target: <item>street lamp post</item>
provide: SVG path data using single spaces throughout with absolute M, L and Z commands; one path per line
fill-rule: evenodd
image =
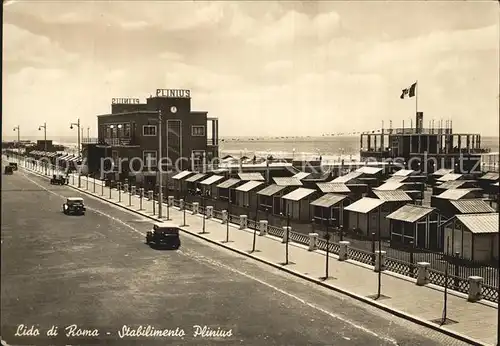
M 286 251 L 285 256 L 285 265 L 288 265 L 289 263 L 289 236 L 290 218 L 289 207 L 287 203 L 286 210 L 286 218 L 287 216 L 286 231 L 285 229 L 286 234 L 285 239 L 286 237 L 285 248 Z
M 326 219 L 326 232 L 325 236 L 326 244 L 326 256 L 325 275 L 325 280 L 328 279 L 329 275 L 329 256 L 330 240 L 330 236 L 329 229 L 330 219 Z
M 47 152 L 47 146 L 46 129 L 46 122 L 44 122 L 44 124 L 38 127 L 39 132 L 43 127 L 44 131 L 44 149 L 45 155 Z M 44 164 L 45 168 L 45 174 L 47 174 L 47 167 L 46 163 Z
M 231 199 L 231 188 L 228 188 L 228 204 L 227 211 L 226 228 L 226 242 L 229 242 L 229 229 L 230 217 Z
M 80 149 L 81 142 L 80 144 L 81 139 L 80 134 L 80 120 L 79 117 L 76 123 L 71 123 L 70 125 L 70 129 L 73 129 L 73 126 L 76 126 L 78 131 L 78 141 L 77 156 L 80 157 L 81 153 L 81 147 Z M 78 188 L 81 188 L 81 177 L 80 173 L 81 173 L 80 169 L 78 169 Z
M 256 234 L 258 226 L 258 200 L 256 203 L 255 218 L 255 222 L 253 235 L 253 239 L 252 250 L 251 252 L 255 252 L 256 251 L 255 246 L 256 248 Z
M 17 136 L 18 138 L 17 143 L 18 141 L 17 145 L 19 149 L 20 147 L 20 125 L 19 125 L 15 127 L 14 126 L 13 131 L 17 131 Z M 20 155 L 16 155 L 16 159 L 19 160 L 19 156 Z M 19 154 L 19 152 L 17 153 Z

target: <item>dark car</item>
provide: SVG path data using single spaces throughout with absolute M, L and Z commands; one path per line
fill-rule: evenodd
M 64 176 L 60 175 L 53 175 L 50 181 L 50 184 L 58 185 L 62 185 L 67 184 L 67 180 Z
M 63 206 L 63 213 L 67 215 L 84 215 L 86 210 L 84 203 L 83 198 L 77 197 L 69 197 L 68 199 L 67 197 L 67 201 Z
M 146 243 L 152 247 L 160 247 L 165 248 L 178 249 L 181 244 L 179 234 L 179 228 L 168 223 L 161 222 L 157 222 L 153 224 L 153 230 L 147 232 L 146 237 Z
M 12 167 L 13 170 L 18 170 L 18 164 L 14 162 L 9 162 L 9 166 Z
M 13 174 L 13 168 L 10 166 L 5 166 L 4 170 L 4 174 L 11 175 Z

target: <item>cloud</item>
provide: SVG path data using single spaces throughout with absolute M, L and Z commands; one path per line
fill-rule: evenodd
M 11 24 L 3 24 L 3 31 L 4 39 L 3 43 L 4 55 L 4 61 L 16 63 L 23 62 L 28 66 L 32 64 L 39 66 L 52 66 L 76 61 L 78 57 L 76 54 L 65 51 L 56 43 L 44 36 L 36 35 L 28 31 Z
M 159 56 L 161 59 L 168 60 L 174 60 L 178 61 L 183 59 L 183 57 L 181 54 L 174 52 L 170 51 L 167 51 L 160 53 Z
M 427 59 L 435 59 L 437 53 L 453 52 L 455 54 L 467 51 L 498 50 L 499 34 L 499 25 L 494 25 L 478 29 L 457 31 L 437 32 L 426 35 L 408 39 L 373 43 L 369 49 L 359 56 L 358 62 L 360 67 L 367 70 L 374 69 L 395 64 L 401 66 L 407 66 L 427 63 Z
M 260 46 L 290 45 L 294 45 L 306 39 L 311 39 L 317 42 L 321 42 L 335 35 L 340 22 L 340 16 L 335 12 L 322 13 L 317 15 L 312 18 L 306 14 L 291 9 L 275 22 L 268 23 L 267 25 L 254 27 L 253 30 L 255 34 L 248 39 L 248 42 Z

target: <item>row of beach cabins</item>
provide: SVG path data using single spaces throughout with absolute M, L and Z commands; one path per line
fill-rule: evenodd
M 385 175 L 383 168 L 365 166 L 327 182 L 316 182 L 306 181 L 310 173 L 300 172 L 290 177 L 272 177 L 268 183 L 260 172 L 235 173 L 231 176 L 183 171 L 173 176 L 170 188 L 177 197 L 189 200 L 190 192 L 198 190 L 203 197 L 202 202 L 218 209 L 243 208 L 250 214 L 255 210 L 255 215 L 263 211 L 273 215 L 288 216 L 296 224 L 309 224 L 313 222 L 319 225 L 353 230 L 362 236 L 368 237 L 374 233 L 396 245 L 406 245 L 412 242 L 418 248 L 442 251 L 448 254 L 458 255 L 462 258 L 482 262 L 498 261 L 498 222 L 499 174 L 494 172 L 486 173 L 476 179 L 444 169 L 436 171 L 429 178 L 411 170 L 400 170 L 389 176 Z M 433 192 L 426 189 L 428 183 Z
M 429 175 L 406 169 L 397 170 L 365 165 L 339 176 L 326 179 L 311 179 L 312 174 L 300 171 L 289 177 L 276 176 L 271 177 L 268 170 L 264 175 L 259 172 L 233 172 L 222 169 L 208 173 L 183 171 L 168 178 L 168 194 L 187 201 L 201 198 L 192 194 L 198 190 L 203 197 L 201 202 L 218 210 L 227 209 L 233 214 L 242 213 L 256 216 L 263 212 L 270 216 L 279 216 L 281 220 L 288 218 L 295 231 L 307 233 L 312 223 L 320 227 L 342 228 L 365 238 L 380 233 L 381 238 L 390 240 L 391 246 L 414 244 L 418 248 L 439 251 L 474 261 L 485 262 L 498 261 L 498 240 L 499 172 L 489 172 L 483 175 L 457 174 L 451 169 L 440 169 Z M 31 157 L 50 157 L 65 169 L 74 170 L 80 159 L 74 156 L 40 152 L 30 152 Z M 278 174 L 284 175 L 287 169 Z

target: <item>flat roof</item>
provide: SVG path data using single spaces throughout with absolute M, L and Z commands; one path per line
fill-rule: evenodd
M 344 208 L 344 210 L 361 213 L 365 214 L 380 206 L 385 202 L 381 200 L 380 199 L 367 197 L 363 197 L 363 198 L 355 202 Z
M 244 184 L 240 186 L 235 189 L 237 191 L 244 192 L 248 192 L 259 186 L 265 182 L 259 181 L 249 181 Z
M 272 184 L 257 192 L 257 194 L 270 197 L 271 196 L 272 196 L 286 188 L 286 186 L 280 186 L 276 184 Z
M 324 195 L 310 203 L 311 205 L 319 207 L 323 207 L 327 208 L 331 207 L 345 199 L 348 196 L 338 194 L 330 193 Z
M 288 200 L 295 201 L 299 201 L 317 191 L 315 190 L 301 187 L 283 196 L 282 198 Z
M 435 208 L 411 204 L 407 204 L 390 214 L 386 218 L 388 219 L 406 222 L 413 223 L 418 221 L 432 212 Z

